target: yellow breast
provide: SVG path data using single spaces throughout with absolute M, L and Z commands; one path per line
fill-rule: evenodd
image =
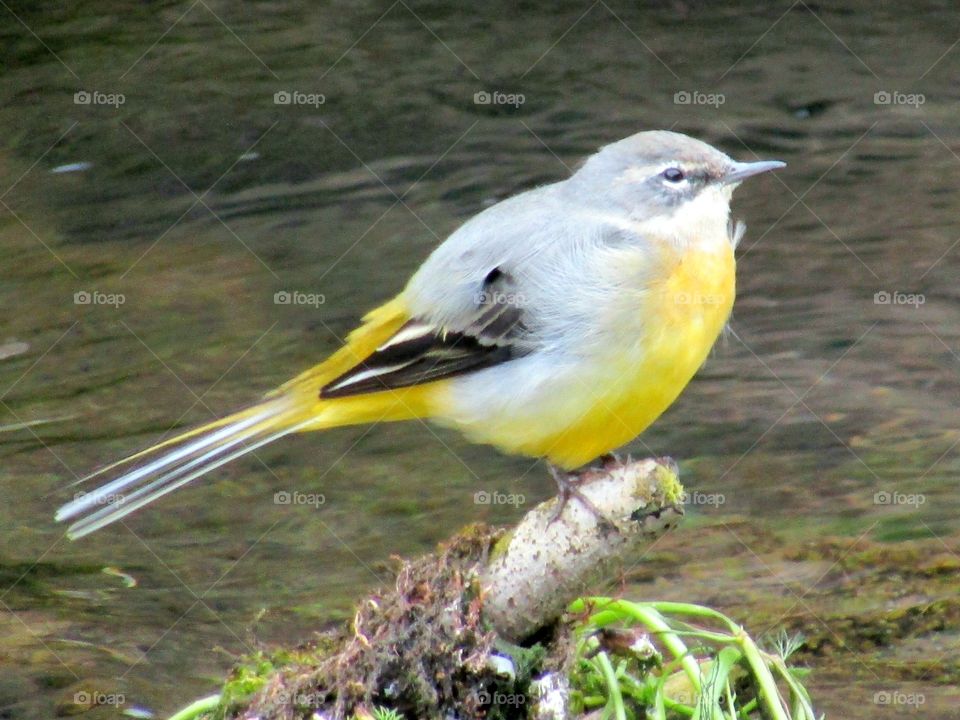
M 636 312 L 641 320 L 636 352 L 612 353 L 606 373 L 593 384 L 596 399 L 583 415 L 555 437 L 543 439 L 542 454 L 559 466 L 570 469 L 579 467 L 631 440 L 642 432 L 670 406 L 704 362 L 728 319 L 735 296 L 735 262 L 732 247 L 725 243 L 706 249 L 691 248 L 673 258 L 671 269 L 648 287 Z

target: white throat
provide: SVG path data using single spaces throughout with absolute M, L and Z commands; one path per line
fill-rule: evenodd
M 733 187 L 726 185 L 712 185 L 704 189 L 691 200 L 677 206 L 673 212 L 645 219 L 641 218 L 634 218 L 637 230 L 650 236 L 668 239 L 680 248 L 719 252 L 728 250 L 730 245 L 728 226 L 730 211 L 730 203 Z

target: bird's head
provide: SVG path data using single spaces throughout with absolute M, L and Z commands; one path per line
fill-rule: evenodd
M 578 193 L 588 193 L 609 210 L 624 211 L 635 221 L 684 220 L 688 223 L 722 222 L 725 227 L 729 212 L 729 205 L 733 190 L 747 177 L 786 166 L 782 161 L 737 162 L 710 145 L 680 133 L 665 131 L 650 131 L 639 133 L 606 146 L 588 159 L 572 179 L 572 189 Z

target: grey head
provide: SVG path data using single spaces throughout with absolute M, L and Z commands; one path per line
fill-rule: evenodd
M 683 134 L 667 131 L 649 131 L 639 133 L 604 147 L 588 159 L 569 181 L 569 189 L 575 193 L 588 193 L 593 201 L 644 214 L 673 214 L 679 208 L 706 195 L 719 202 L 729 203 L 733 190 L 745 179 L 757 174 L 784 167 L 785 163 L 777 161 L 737 162 L 719 150 L 703 142 Z

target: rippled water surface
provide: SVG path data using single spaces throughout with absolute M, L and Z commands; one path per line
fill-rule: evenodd
M 739 159 L 782 158 L 789 168 L 743 186 L 734 207 L 750 226 L 739 252 L 739 295 L 730 332 L 681 400 L 630 449 L 679 458 L 685 483 L 706 499 L 668 541 L 673 582 L 638 581 L 638 594 L 709 601 L 738 616 L 737 589 L 717 597 L 718 577 L 798 599 L 787 615 L 817 619 L 803 598 L 821 580 L 767 565 L 759 537 L 768 531 L 799 545 L 830 536 L 884 544 L 915 542 L 928 553 L 952 555 L 958 547 L 960 408 L 960 252 L 957 10 L 951 4 L 801 3 L 488 3 L 464 9 L 453 3 L 199 3 L 0 4 L 0 458 L 0 659 L 0 716 L 44 718 L 83 681 L 123 694 L 126 702 L 163 714 L 215 689 L 236 653 L 297 638 L 348 613 L 355 597 L 389 576 L 389 556 L 421 553 L 470 520 L 509 521 L 523 508 L 475 504 L 477 490 L 522 494 L 529 504 L 553 490 L 544 469 L 418 423 L 346 429 L 288 439 L 82 542 L 68 543 L 51 517 L 75 477 L 164 435 L 243 405 L 335 349 L 363 312 L 395 293 L 430 250 L 470 215 L 509 194 L 562 177 L 598 146 L 642 129 L 674 128 L 716 144 Z M 825 659 L 811 686 L 832 717 L 875 717 L 874 691 L 891 687 L 924 694 L 920 715 L 956 718 L 957 627 L 949 624 L 887 660 L 917 668 L 907 681 L 849 649 Z M 274 502 L 281 492 L 322 494 L 323 504 Z M 308 304 L 276 304 L 277 292 L 299 292 Z

